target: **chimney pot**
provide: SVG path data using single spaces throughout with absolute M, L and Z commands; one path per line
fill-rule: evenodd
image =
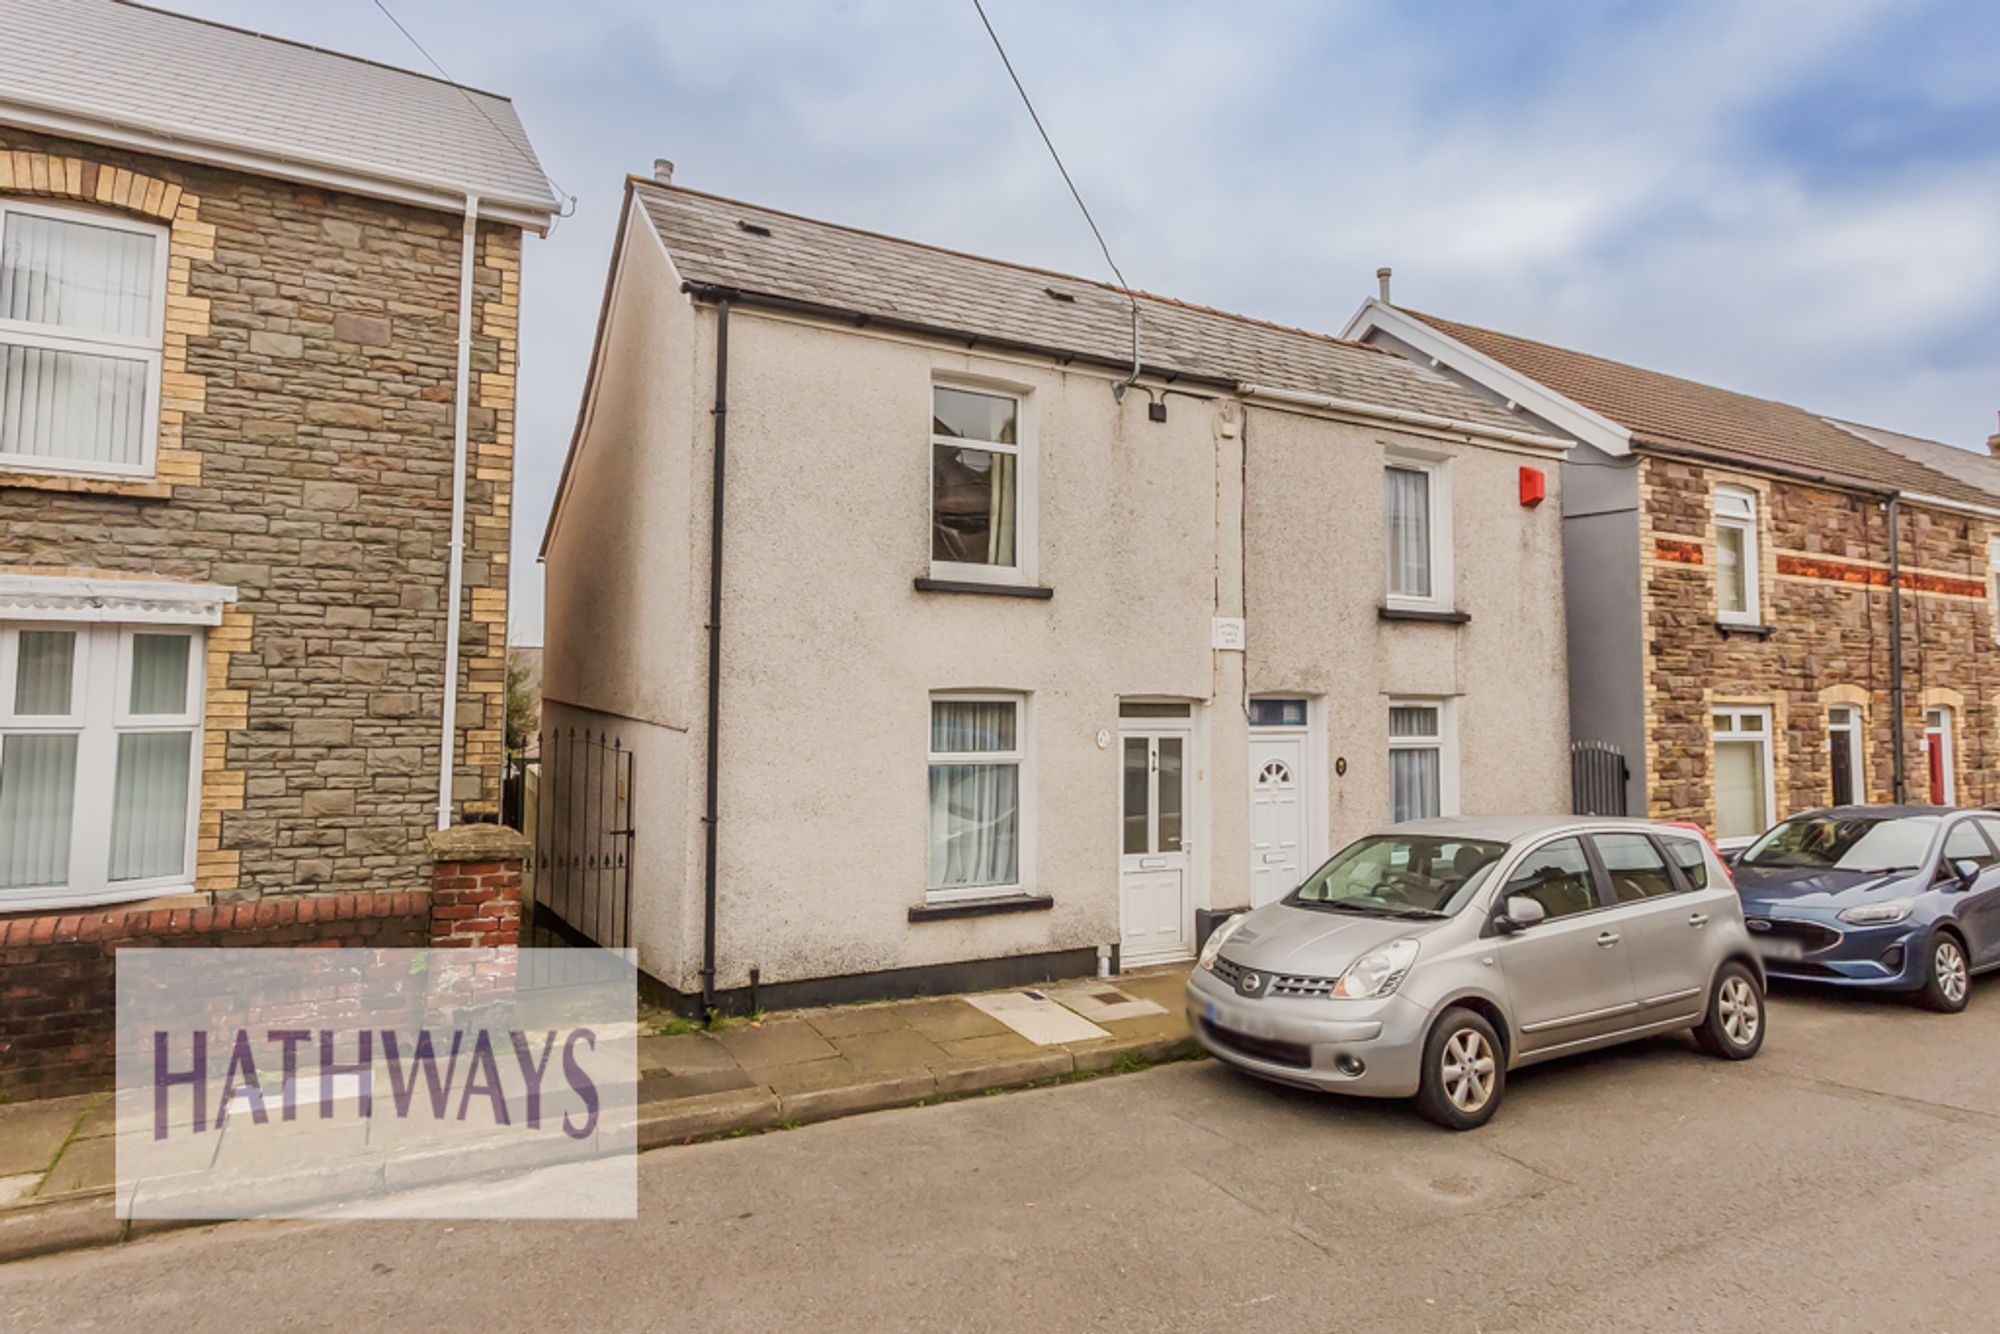
M 1381 302 L 1386 305 L 1391 303 L 1391 285 L 1392 269 L 1386 266 L 1377 269 L 1376 274 L 1378 281 Z
M 2000 431 L 1996 431 L 1993 435 L 1989 436 L 1986 443 L 1990 455 L 2000 458 Z
M 671 184 L 674 170 L 674 164 L 671 160 L 663 158 L 657 158 L 654 163 L 654 180 L 661 185 Z

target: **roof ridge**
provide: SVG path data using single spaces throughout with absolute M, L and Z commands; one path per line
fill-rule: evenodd
M 421 79 L 511 104 L 511 98 L 506 95 L 422 71 L 204 17 L 167 9 L 137 0 L 110 0 L 113 4 L 170 19 L 192 23 L 261 40 Z
M 722 194 L 673 183 L 663 183 L 651 177 L 628 173 L 627 180 L 635 186 L 661 193 L 679 193 L 759 211 L 769 215 L 899 245 L 906 245 L 972 262 L 990 264 L 1053 279 L 1083 284 L 1122 298 L 1128 291 L 1133 297 L 1268 329 L 1309 337 L 1352 350 L 1394 357 L 1393 353 L 1370 344 L 1156 293 L 1144 288 L 1123 288 L 1108 282 L 1024 262 L 970 252 L 925 241 L 807 215 Z

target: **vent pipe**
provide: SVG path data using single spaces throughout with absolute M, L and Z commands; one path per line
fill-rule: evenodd
M 655 158 L 653 173 L 656 183 L 663 185 L 671 185 L 674 169 L 674 164 L 671 160 L 663 158 Z
M 2000 458 L 2000 430 L 1988 437 L 1986 443 L 1990 455 Z
M 1379 286 L 1380 302 L 1385 305 L 1391 305 L 1391 287 L 1392 269 L 1385 266 L 1377 269 L 1376 274 Z

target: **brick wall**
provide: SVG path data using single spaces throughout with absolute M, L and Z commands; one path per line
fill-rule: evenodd
M 1777 816 L 1828 802 L 1831 782 L 1825 725 L 1829 705 L 1850 703 L 1863 709 L 1865 786 L 1870 801 L 1891 800 L 1893 771 L 1887 518 L 1879 501 L 1818 487 L 1658 456 L 1641 459 L 1641 511 L 1650 815 L 1712 823 L 1713 789 L 1708 711 L 1714 703 L 1755 703 L 1772 708 Z M 1906 780 L 1912 801 L 1927 799 L 1927 762 L 1922 748 L 1924 705 L 1944 701 L 1956 705 L 1957 796 L 1961 805 L 2000 801 L 2000 650 L 1987 582 L 1988 538 L 2000 529 L 1983 519 L 1904 503 L 1900 519 Z M 1721 634 L 1717 629 L 1712 492 L 1719 483 L 1750 488 L 1759 494 L 1761 620 L 1774 630 L 1768 638 Z
M 170 284 L 160 476 L 150 483 L 74 482 L 0 472 L 0 570 L 128 575 L 236 585 L 241 597 L 209 639 L 208 716 L 196 886 L 224 903 L 275 892 L 423 887 L 423 836 L 434 822 L 443 663 L 461 222 L 457 217 L 0 129 L 0 189 L 170 221 Z M 457 797 L 461 814 L 494 811 L 500 782 L 520 230 L 482 223 L 477 258 Z
M 123 946 L 212 947 L 326 945 L 381 948 L 421 947 L 431 942 L 431 897 L 420 890 L 270 897 L 259 902 L 177 909 L 132 910 L 18 917 L 0 920 L 0 1101 L 68 1095 L 108 1087 L 114 1071 L 115 953 Z

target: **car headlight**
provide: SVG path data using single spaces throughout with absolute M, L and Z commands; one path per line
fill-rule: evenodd
M 1211 931 L 1199 954 L 1199 966 L 1211 970 L 1222 946 L 1247 919 L 1249 913 L 1238 913 Z
M 1405 938 L 1370 951 L 1354 961 L 1337 980 L 1330 994 L 1337 998 L 1375 998 L 1391 994 L 1401 982 L 1417 958 L 1419 946 L 1417 940 Z
M 1897 900 L 1883 903 L 1860 905 L 1840 911 L 1837 917 L 1843 922 L 1855 925 L 1881 925 L 1898 923 L 1908 918 L 1914 906 L 1910 900 Z

